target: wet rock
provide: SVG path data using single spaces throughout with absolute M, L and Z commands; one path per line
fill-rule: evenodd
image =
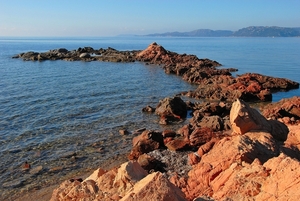
M 159 166 L 158 168 L 159 161 L 158 161 L 153 157 L 147 154 L 143 154 L 139 156 L 137 161 L 141 167 L 147 171 L 148 172 L 153 170 L 154 171 L 163 171 Z
M 154 108 L 150 106 L 147 106 L 142 109 L 143 112 L 147 112 L 151 113 L 155 112 L 155 108 Z
M 140 134 L 146 130 L 146 128 L 141 128 L 139 129 L 138 129 L 134 131 L 133 132 L 134 135 L 136 135 Z
M 27 161 L 23 163 L 21 168 L 23 169 L 21 170 L 27 170 L 31 168 L 31 166 Z
M 79 58 L 90 58 L 91 57 L 89 53 L 81 53 L 79 56 Z
M 147 153 L 154 150 L 164 146 L 163 138 L 160 132 L 158 132 L 146 130 L 142 134 L 138 136 L 133 138 L 133 147 L 128 157 L 130 160 L 134 160 L 138 159 L 138 157 L 144 153 Z
M 61 157 L 62 158 L 71 158 L 76 156 L 77 155 L 76 152 L 70 151 L 68 151 L 64 153 Z
M 37 166 L 35 167 L 34 167 L 28 172 L 33 175 L 38 174 L 43 170 L 43 166 Z
M 120 131 L 119 129 L 119 133 L 122 135 L 128 135 L 130 132 L 129 131 L 125 129 L 121 129 Z
M 187 113 L 187 106 L 185 102 L 179 97 L 174 97 L 172 98 L 166 98 L 160 101 L 155 110 L 155 113 L 161 116 L 170 117 L 168 118 L 173 117 L 173 119 L 177 119 L 179 120 L 186 117 Z

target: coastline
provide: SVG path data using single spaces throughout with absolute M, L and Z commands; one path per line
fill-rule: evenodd
M 146 59 L 145 59 L 142 61 L 156 64 L 160 64 L 158 65 L 165 63 L 160 59 L 159 59 L 156 61 L 151 61 L 151 58 L 150 60 Z M 179 71 L 175 70 L 172 71 L 172 72 L 167 69 L 168 73 L 171 73 L 180 74 L 180 69 Z M 264 99 L 262 100 L 267 99 L 265 100 L 269 101 L 268 96 L 270 95 L 268 94 L 263 94 Z M 188 96 L 195 97 L 196 97 L 197 94 L 188 93 Z M 224 75 L 228 75 L 226 74 L 230 72 L 231 71 L 226 70 L 224 71 Z M 251 96 L 251 98 L 256 97 L 260 98 L 261 96 L 254 95 L 256 96 Z M 182 72 L 186 73 L 186 69 L 183 69 Z M 174 117 L 172 117 L 168 120 L 172 121 Z M 146 51 L 146 55 L 149 55 L 148 51 L 147 53 Z M 49 191 L 52 187 L 54 186 L 50 187 L 49 186 Z M 43 194 L 43 191 L 40 191 L 41 194 Z M 49 196 L 48 194 L 46 195 L 45 193 L 45 196 Z M 162 51 L 164 52 L 164 50 L 159 50 Z M 193 75 L 191 75 L 192 77 L 193 80 Z M 220 73 L 219 71 L 216 72 Z M 168 53 L 167 50 L 166 53 Z M 254 90 L 250 91 L 253 92 L 253 91 Z M 255 99 L 256 101 L 258 100 L 256 99 Z M 133 61 L 128 61 L 131 62 Z M 191 78 L 190 76 L 189 79 Z M 299 88 L 299 83 L 298 86 Z M 227 99 L 230 100 L 232 99 Z M 38 191 L 37 194 L 39 193 Z M 33 60 L 35 60 L 34 58 Z M 289 90 L 288 88 L 287 90 Z M 266 96 L 267 98 L 265 98 Z M 167 120 L 166 122 L 168 122 Z M 118 165 L 120 165 L 119 163 Z M 222 73 L 221 74 L 222 76 Z M 255 94 L 255 91 L 254 92 Z M 251 102 L 251 99 L 250 100 Z M 29 200 L 29 197 L 28 198 Z

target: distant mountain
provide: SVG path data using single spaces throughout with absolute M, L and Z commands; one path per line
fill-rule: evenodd
M 252 26 L 244 28 L 237 30 L 239 31 L 221 30 L 200 29 L 188 32 L 175 32 L 159 33 L 146 35 L 146 36 L 150 36 L 171 37 L 300 37 L 300 27 L 294 28 L 279 27 L 273 26 Z
M 188 32 L 172 32 L 162 33 L 150 34 L 146 36 L 153 36 L 170 37 L 227 37 L 232 35 L 233 33 L 233 31 L 227 30 L 217 30 L 203 29 L 200 29 L 196 30 Z
M 266 26 L 249 26 L 251 27 L 243 28 L 241 29 L 235 32 L 234 32 L 232 36 L 252 37 L 295 37 L 300 36 L 300 28 L 290 28 L 271 26 L 272 27 Z

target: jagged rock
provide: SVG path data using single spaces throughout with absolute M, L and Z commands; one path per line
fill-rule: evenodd
M 188 185 L 183 191 L 185 192 L 188 199 L 192 201 L 192 198 L 198 197 L 204 194 L 213 195 L 213 190 L 210 185 L 217 176 L 229 168 L 235 163 L 239 164 L 244 163 L 251 164 L 256 158 L 263 163 L 269 159 L 275 157 L 279 154 L 279 148 L 276 142 L 273 138 L 269 133 L 259 132 L 253 132 L 251 133 L 247 133 L 243 135 L 238 135 L 230 137 L 226 137 L 222 139 L 215 143 L 212 149 L 201 157 L 201 161 L 192 167 L 194 168 L 189 172 L 189 177 L 187 181 Z
M 212 129 L 212 131 L 220 131 L 224 129 L 224 122 L 222 118 L 219 116 L 215 115 L 213 116 L 206 116 L 201 119 L 201 120 L 197 125 L 197 126 L 202 127 L 206 127 Z
M 151 113 L 155 112 L 155 108 L 154 108 L 150 106 L 147 106 L 142 109 L 143 112 L 147 112 Z
M 165 144 L 165 145 L 168 149 L 172 151 L 176 151 L 184 149 L 188 147 L 189 145 L 189 141 L 188 141 L 184 139 L 174 139 L 172 140 Z
M 173 119 L 178 119 L 178 120 L 186 117 L 187 115 L 187 106 L 185 102 L 179 97 L 175 97 L 171 98 L 166 98 L 160 101 L 155 110 L 155 113 L 161 116 L 164 116 L 173 117 Z
M 247 103 L 239 99 L 233 103 L 232 106 L 230 113 L 230 118 L 231 126 L 235 134 L 242 134 L 246 133 L 250 131 L 265 131 L 270 133 L 277 139 L 281 141 L 285 141 L 287 139 L 288 129 L 283 123 L 276 121 L 271 120 L 269 121 L 262 116 L 257 110 L 250 107 Z
M 299 120 L 300 118 L 300 97 L 295 96 L 295 97 L 284 99 L 283 99 L 276 103 L 271 103 L 267 105 L 262 108 L 262 114 L 267 118 L 275 119 L 287 117 L 291 118 L 295 118 L 295 120 Z
M 134 160 L 138 159 L 138 157 L 144 153 L 147 153 L 154 150 L 164 146 L 163 138 L 161 133 L 159 132 L 151 131 L 147 130 L 142 133 L 142 134 L 138 136 L 133 138 L 133 147 L 128 157 L 130 160 Z
M 158 172 L 157 172 L 150 174 L 146 177 L 134 185 L 133 189 L 124 196 L 120 201 L 128 201 L 141 200 L 162 201 L 186 201 L 186 200 L 183 193 L 182 193 L 178 187 L 176 187 L 165 178 L 162 173 Z
M 89 53 L 81 53 L 79 56 L 79 58 L 90 58 L 91 57 Z
M 138 200 L 145 199 L 146 196 L 150 200 L 185 200 L 184 195 L 180 190 L 172 184 L 158 171 L 147 176 L 147 174 L 137 162 L 128 162 L 123 164 L 122 164 L 120 168 L 111 170 L 107 172 L 99 169 L 82 182 L 78 180 L 68 180 L 62 183 L 58 188 L 54 190 L 50 201 L 75 200 L 84 200 L 88 201 L 97 200 Z
M 295 201 L 300 199 L 300 195 L 297 184 L 300 182 L 300 172 L 298 168 L 300 164 L 299 161 L 290 158 L 282 154 L 280 156 L 270 159 L 264 164 L 257 162 L 250 164 L 243 165 L 234 163 L 225 171 L 220 174 L 211 184 L 213 191 L 211 196 L 217 200 L 229 199 L 234 200 L 269 200 L 273 201 L 278 200 L 290 200 Z
M 197 128 L 191 133 L 189 137 L 190 145 L 196 147 L 204 144 L 212 139 L 213 135 L 213 133 L 211 129 L 205 127 L 203 128 Z

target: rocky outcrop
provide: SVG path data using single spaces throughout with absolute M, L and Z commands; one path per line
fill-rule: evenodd
M 145 153 L 155 150 L 164 146 L 163 137 L 161 132 L 158 132 L 149 130 L 145 130 L 143 133 L 138 136 L 133 138 L 133 147 L 128 157 L 130 160 L 134 160 L 138 159 L 139 156 Z
M 178 54 L 167 50 L 155 43 L 151 43 L 144 51 L 118 51 L 112 48 L 96 50 L 90 47 L 80 48 L 71 51 L 62 48 L 43 53 L 29 52 L 20 54 L 14 57 L 26 60 L 67 60 L 125 62 L 139 61 L 159 65 L 168 73 L 179 75 L 185 80 L 198 85 L 197 90 L 183 93 L 187 96 L 200 99 L 215 100 L 210 102 L 192 103 L 185 102 L 178 96 L 162 100 L 155 109 L 149 106 L 142 110 L 146 112 L 156 112 L 160 117 L 160 124 L 167 124 L 183 120 L 187 117 L 188 110 L 192 110 L 192 117 L 189 123 L 176 131 L 167 130 L 163 132 L 148 130 L 143 130 L 141 134 L 133 138 L 132 143 L 133 147 L 128 157 L 130 161 L 108 171 L 101 169 L 97 170 L 85 180 L 73 179 L 64 182 L 54 191 L 51 200 L 191 200 L 298 200 L 300 196 L 298 192 L 300 181 L 300 172 L 298 168 L 300 164 L 299 109 L 299 97 L 280 102 L 264 109 L 263 116 L 255 109 L 251 108 L 246 101 L 272 101 L 272 93 L 276 91 L 282 91 L 299 88 L 299 84 L 290 80 L 249 73 L 234 77 L 230 73 L 236 69 L 218 69 L 219 63 L 208 59 L 199 59 L 194 55 Z M 289 123 L 289 128 L 281 122 Z M 121 134 L 129 136 L 130 132 Z
M 103 201 L 120 200 L 124 201 L 139 200 L 168 201 L 184 201 L 186 200 L 183 194 L 178 187 L 174 186 L 161 172 L 155 172 L 151 174 L 147 174 L 137 162 L 128 162 L 123 164 L 122 164 L 120 168 L 111 170 L 107 172 L 101 169 L 96 170 L 93 174 L 83 181 L 77 180 L 69 180 L 62 183 L 58 188 L 54 190 L 50 201 L 80 200 L 84 200 L 88 201 L 99 200 Z
M 300 124 L 289 125 L 288 133 L 282 133 L 286 127 L 281 123 L 275 120 L 266 120 L 256 109 L 252 108 L 242 100 L 236 100 L 230 110 L 230 121 L 232 125 L 232 132 L 228 134 L 214 131 L 205 127 L 194 127 L 190 124 L 184 126 L 176 132 L 168 130 L 160 132 L 146 130 L 140 135 L 133 139 L 133 150 L 142 151 L 137 154 L 131 154 L 133 161 L 122 164 L 119 168 L 115 168 L 108 171 L 99 169 L 83 181 L 75 179 L 63 182 L 53 193 L 52 200 L 190 200 L 296 200 L 300 199 L 300 194 L 298 190 L 300 182 L 299 159 L 300 151 Z M 215 103 L 213 107 L 208 107 L 203 111 L 211 111 L 210 115 L 217 111 L 211 108 L 219 108 L 220 104 Z M 152 144 L 156 146 L 146 149 Z M 139 149 L 134 148 L 143 144 Z
M 288 118 L 288 122 L 286 123 L 290 123 L 294 122 L 294 123 L 298 120 L 300 120 L 300 97 L 295 96 L 295 97 L 283 99 L 278 102 L 269 104 L 261 108 L 262 112 L 262 113 L 266 118 L 273 119 L 277 119 Z
M 230 112 L 230 120 L 232 127 L 233 132 L 237 134 L 244 134 L 251 131 L 253 132 L 258 131 L 263 131 L 268 132 L 273 135 L 274 138 L 280 141 L 284 141 L 287 139 L 288 131 L 289 133 L 287 126 L 280 122 L 272 120 L 268 120 L 260 114 L 257 110 L 252 108 L 245 102 L 241 100 L 237 100 L 232 104 L 232 108 Z
M 59 60 L 74 61 L 98 61 L 121 62 L 130 62 L 139 61 L 162 66 L 166 73 L 179 75 L 185 80 L 191 83 L 200 85 L 196 90 L 186 93 L 186 95 L 195 98 L 202 99 L 228 101 L 233 101 L 238 98 L 247 101 L 272 101 L 272 92 L 283 91 L 299 88 L 299 83 L 283 78 L 278 78 L 252 73 L 247 73 L 234 78 L 231 73 L 238 70 L 233 68 L 226 69 L 224 68 L 220 69 L 216 68 L 222 64 L 209 59 L 200 59 L 194 55 L 180 54 L 166 50 L 166 49 L 154 42 L 148 46 L 145 50 L 119 51 L 112 48 L 102 49 L 97 50 L 90 47 L 79 48 L 75 50 L 70 51 L 64 48 L 57 49 L 42 53 L 34 52 L 31 51 L 13 56 L 13 58 L 21 58 L 27 61 Z M 161 124 L 168 124 L 168 119 L 161 118 Z
M 200 99 L 216 100 L 229 101 L 233 101 L 237 99 L 242 99 L 247 102 L 268 101 L 272 101 L 272 92 L 283 91 L 287 91 L 293 89 L 299 88 L 299 83 L 283 78 L 277 78 L 263 75 L 255 73 L 246 73 L 235 78 L 235 77 L 228 75 L 220 75 L 206 76 L 200 79 L 197 82 L 199 85 L 197 89 L 186 94 L 188 96 Z
M 109 47 L 109 48 L 105 49 L 101 48 L 98 50 L 96 50 L 91 47 L 85 47 L 83 48 L 79 48 L 76 50 L 68 50 L 64 48 L 62 48 L 51 50 L 47 52 L 37 53 L 39 52 L 31 52 L 21 53 L 17 55 L 13 56 L 13 58 L 21 58 L 26 61 L 34 61 L 55 60 L 78 61 L 97 61 L 120 62 L 131 62 L 135 61 L 135 56 L 137 52 L 138 51 L 119 51 Z
M 163 124 L 168 124 L 173 121 L 178 121 L 182 119 L 186 118 L 187 114 L 187 106 L 185 102 L 179 97 L 175 96 L 177 97 L 170 98 L 166 98 L 160 101 L 155 110 L 155 113 L 160 116 L 160 123 Z
M 298 200 L 300 194 L 293 195 L 294 185 L 298 186 L 300 182 L 300 171 L 295 169 L 300 163 L 296 156 L 300 153 L 296 145 L 299 145 L 298 134 L 299 128 L 294 128 L 285 144 L 282 147 L 282 138 L 278 139 L 278 136 L 271 134 L 272 129 L 269 131 L 269 122 L 254 109 L 250 107 L 242 101 L 238 100 L 233 105 L 231 111 L 230 120 L 233 124 L 233 134 L 224 138 L 210 141 L 199 147 L 198 151 L 194 154 L 189 154 L 190 163 L 194 164 L 193 169 L 189 172 L 188 177 L 184 182 L 174 179 L 173 183 L 181 187 L 188 200 L 199 198 L 208 197 L 214 200 Z M 288 182 L 284 180 L 286 174 Z M 261 124 L 267 124 L 266 128 Z

